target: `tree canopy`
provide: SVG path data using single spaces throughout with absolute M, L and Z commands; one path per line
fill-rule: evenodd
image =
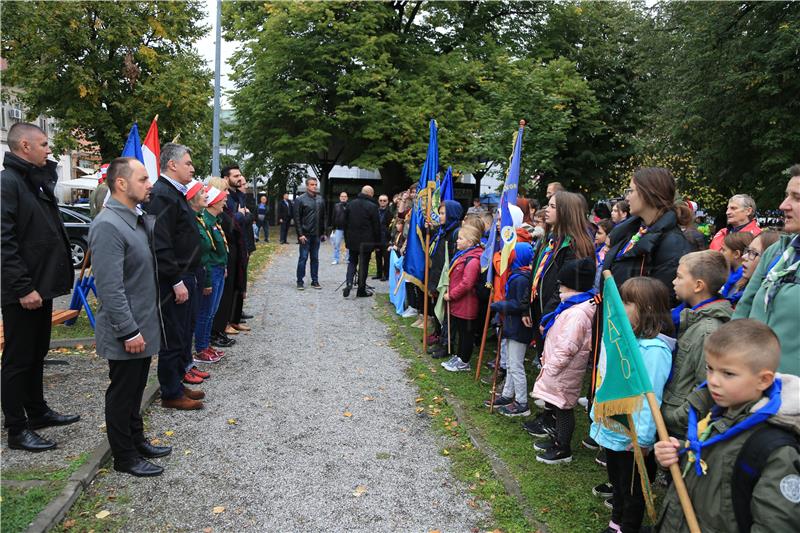
M 75 146 L 77 133 L 99 145 L 102 158 L 106 161 L 120 154 L 132 122 L 138 121 L 143 136 L 155 114 L 159 114 L 159 130 L 162 143 L 179 134 L 181 141 L 195 148 L 195 158 L 201 170 L 210 164 L 211 75 L 192 45 L 209 29 L 200 23 L 203 15 L 203 1 L 193 0 L 186 2 L 8 2 L 3 5 L 2 55 L 9 61 L 3 85 L 19 87 L 21 102 L 35 113 L 43 113 L 58 119 L 57 148 Z

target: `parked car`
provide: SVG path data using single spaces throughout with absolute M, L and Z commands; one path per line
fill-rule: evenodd
M 74 268 L 80 268 L 88 251 L 88 237 L 90 225 L 92 221 L 90 217 L 75 210 L 71 206 L 59 205 L 60 214 L 68 235 L 70 241 L 72 260 Z

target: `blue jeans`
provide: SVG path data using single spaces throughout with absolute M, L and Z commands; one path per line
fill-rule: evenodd
M 312 283 L 318 283 L 319 256 L 320 240 L 320 236 L 307 236 L 305 244 L 299 244 L 299 255 L 296 275 L 298 283 L 303 283 L 306 269 L 306 264 L 310 256 L 311 263 L 310 270 Z
M 209 295 L 201 295 L 198 315 L 194 334 L 195 336 L 195 348 L 198 353 L 209 347 L 213 318 L 219 306 L 222 296 L 225 278 L 225 265 L 216 266 L 210 267 L 212 293 Z
M 344 230 L 340 229 L 335 229 L 331 237 L 331 243 L 333 247 L 333 261 L 340 262 L 340 254 L 342 245 L 344 241 Z M 348 262 L 348 253 L 349 252 L 345 251 L 345 255 L 344 262 Z

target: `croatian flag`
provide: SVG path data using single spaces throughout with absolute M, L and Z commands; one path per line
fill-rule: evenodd
M 141 150 L 143 161 L 148 173 L 150 181 L 154 183 L 158 180 L 160 173 L 160 148 L 157 123 L 158 115 L 156 115 L 152 122 L 149 130 L 142 145 Z

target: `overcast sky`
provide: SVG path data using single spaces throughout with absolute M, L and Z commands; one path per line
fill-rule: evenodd
M 213 74 L 214 67 L 215 53 L 215 44 L 216 0 L 205 0 L 206 6 L 206 16 L 203 24 L 207 26 L 211 29 L 195 46 L 206 61 Z M 225 90 L 233 90 L 233 85 L 227 77 L 231 70 L 227 61 L 235 50 L 237 43 L 227 42 L 223 38 L 221 52 L 221 63 L 222 109 L 228 108 L 227 98 L 225 96 Z

